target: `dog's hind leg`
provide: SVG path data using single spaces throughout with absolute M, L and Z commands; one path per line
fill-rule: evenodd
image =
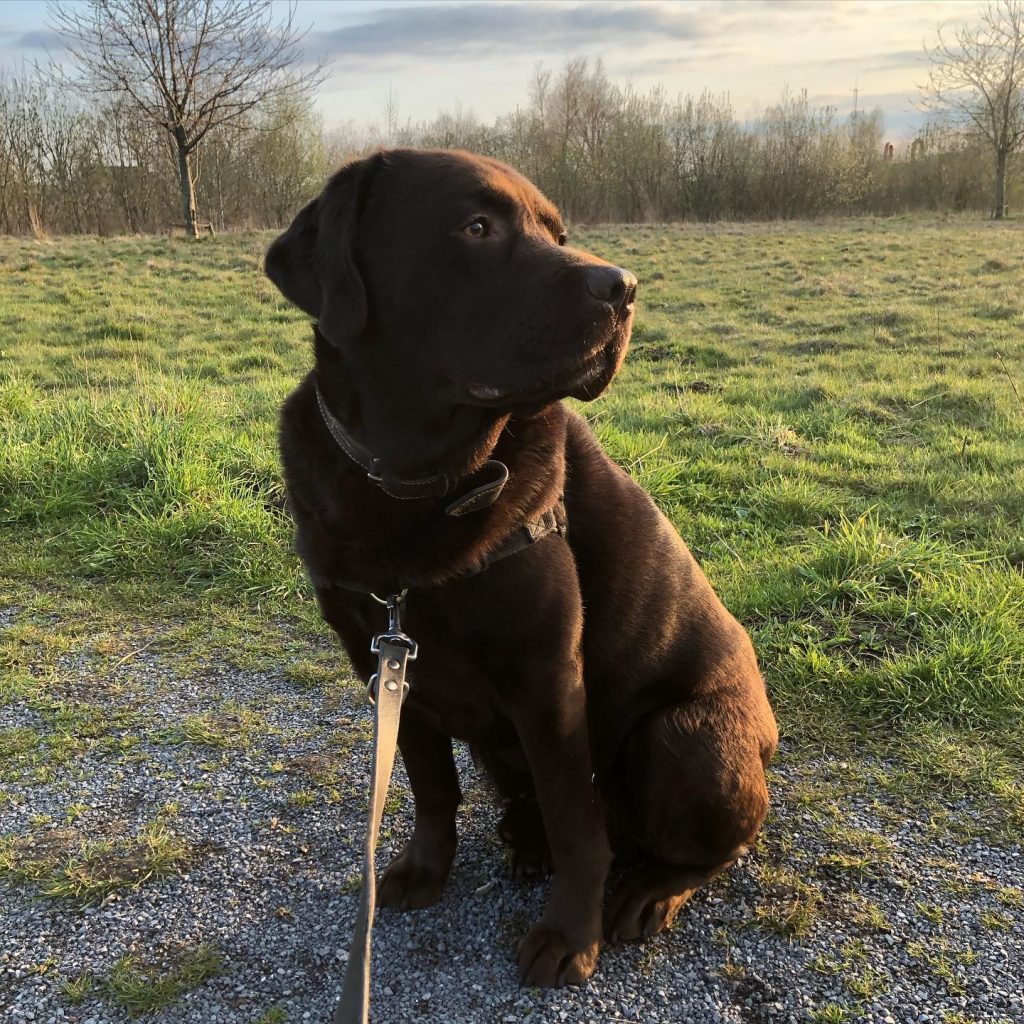
M 731 865 L 731 860 L 712 868 L 703 868 L 677 865 L 655 860 L 650 860 L 632 867 L 606 907 L 605 916 L 606 937 L 611 942 L 624 942 L 648 938 L 670 927 L 680 909 L 701 886 Z
M 517 744 L 503 748 L 493 744 L 472 746 L 474 757 L 483 766 L 501 798 L 503 811 L 497 830 L 500 837 L 510 848 L 511 856 L 510 864 L 513 877 L 524 879 L 536 879 L 550 874 L 552 869 L 551 856 L 541 813 L 529 767 L 521 747 Z
M 604 932 L 611 941 L 628 941 L 649 937 L 669 927 L 679 910 L 697 889 L 744 855 L 756 836 L 769 804 L 763 771 L 775 743 L 774 722 L 765 730 L 746 716 L 742 703 L 729 704 L 727 695 L 720 694 L 714 703 L 682 704 L 660 709 L 641 721 L 626 739 L 610 774 L 609 798 L 610 828 L 614 846 L 639 850 L 639 856 L 605 909 Z

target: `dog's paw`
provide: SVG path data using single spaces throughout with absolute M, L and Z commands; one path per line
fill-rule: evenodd
M 512 801 L 506 808 L 498 828 L 499 837 L 510 847 L 510 871 L 513 878 L 523 880 L 538 880 L 550 874 L 553 868 L 545 831 L 539 808 L 535 801 Z
M 419 909 L 433 904 L 440 898 L 448 873 L 449 864 L 442 865 L 417 860 L 407 847 L 391 863 L 381 877 L 377 892 L 377 902 L 379 906 L 402 910 Z
M 599 943 L 595 942 L 583 949 L 575 949 L 559 931 L 543 925 L 536 925 L 519 943 L 517 954 L 520 983 L 528 987 L 557 987 L 582 984 L 594 973 L 598 957 Z
M 509 870 L 512 878 L 522 881 L 532 882 L 541 880 L 551 874 L 553 870 L 550 854 L 547 849 L 525 851 L 514 847 L 510 852 L 509 859 Z
M 615 943 L 637 941 L 651 937 L 669 928 L 673 922 L 679 910 L 686 901 L 685 896 L 672 896 L 661 899 L 651 899 L 641 896 L 620 901 L 606 916 L 605 931 L 608 941 Z

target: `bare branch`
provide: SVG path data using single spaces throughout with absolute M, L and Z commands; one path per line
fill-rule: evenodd
M 976 28 L 962 27 L 955 34 L 955 44 L 950 43 L 939 27 L 935 46 L 924 49 L 931 63 L 928 82 L 921 87 L 924 108 L 937 111 L 956 123 L 973 128 L 988 142 L 996 158 L 995 217 L 1002 218 L 1005 206 L 1005 183 L 1010 159 L 1024 144 L 1024 103 L 1021 96 L 1024 83 L 1024 0 L 993 0 L 981 14 L 980 24 Z
M 194 175 L 190 158 L 210 131 L 227 125 L 242 126 L 247 113 L 269 101 L 294 96 L 303 98 L 325 79 L 326 67 L 322 61 L 303 71 L 299 67 L 304 33 L 296 29 L 294 0 L 282 18 L 275 18 L 271 0 L 87 0 L 86 4 L 55 0 L 50 5 L 50 24 L 61 36 L 82 73 L 76 84 L 87 93 L 123 97 L 173 140 L 182 190 L 183 214 L 189 227 L 194 223 Z

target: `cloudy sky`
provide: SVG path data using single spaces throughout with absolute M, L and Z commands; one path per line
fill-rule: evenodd
M 442 2 L 434 0 L 298 0 L 296 21 L 310 30 L 305 41 L 308 58 L 330 57 L 332 71 L 317 100 L 326 125 L 381 122 L 388 92 L 397 99 L 400 120 L 428 118 L 459 103 L 485 120 L 525 102 L 529 81 L 538 65 L 554 69 L 570 56 L 601 57 L 612 78 L 646 89 L 662 82 L 670 93 L 728 92 L 739 117 L 754 117 L 786 87 L 795 92 L 805 88 L 813 102 L 832 105 L 845 115 L 853 106 L 855 88 L 861 108 L 882 107 L 891 135 L 904 137 L 922 118 L 914 107 L 918 84 L 925 76 L 922 44 L 933 39 L 937 26 L 973 22 L 982 3 L 970 0 L 667 0 L 663 3 L 640 0 L 555 0 Z M 40 0 L 0 1 L 0 65 L 60 55 L 60 46 L 46 28 L 46 5 Z

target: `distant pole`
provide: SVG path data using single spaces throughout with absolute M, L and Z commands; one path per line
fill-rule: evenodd
M 856 122 L 858 115 L 858 100 L 859 96 L 858 79 L 855 77 L 855 84 L 852 90 L 853 96 L 853 109 L 852 120 Z

